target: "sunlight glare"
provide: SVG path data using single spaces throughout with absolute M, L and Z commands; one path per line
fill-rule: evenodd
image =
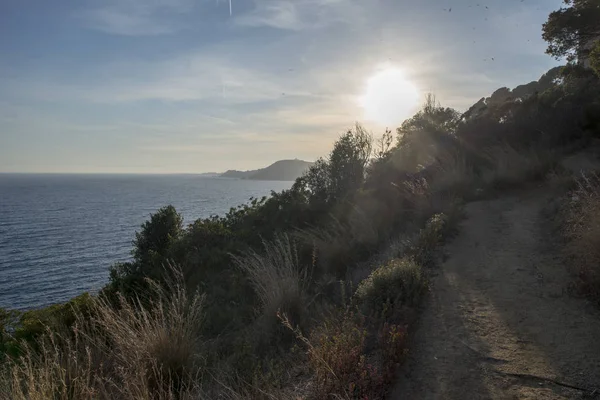
M 394 127 L 410 116 L 415 110 L 420 98 L 419 92 L 416 86 L 406 78 L 406 76 L 402 70 L 394 67 L 387 67 L 374 75 L 368 79 L 365 92 L 360 101 L 367 119 L 383 126 Z

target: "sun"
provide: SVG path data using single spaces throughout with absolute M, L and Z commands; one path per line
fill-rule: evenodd
M 420 94 L 416 86 L 408 80 L 403 70 L 393 67 L 385 67 L 367 80 L 365 93 L 360 97 L 360 104 L 363 108 L 365 118 L 382 126 L 392 127 L 399 124 L 413 113 L 420 99 Z

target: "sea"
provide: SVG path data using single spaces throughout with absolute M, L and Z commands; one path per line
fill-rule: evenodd
M 221 178 L 210 178 L 200 175 L 125 175 L 35 174 L 0 174 L 0 308 L 26 310 L 66 301 L 84 292 L 95 292 L 107 283 L 109 266 L 116 262 L 129 260 L 135 233 L 151 214 L 163 206 L 172 204 L 183 217 L 186 224 L 200 218 L 227 213 L 230 208 L 247 202 L 252 197 L 259 198 L 291 187 L 292 182 L 240 180 Z

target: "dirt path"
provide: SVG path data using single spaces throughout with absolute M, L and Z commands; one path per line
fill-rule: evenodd
M 540 211 L 552 195 L 537 192 L 524 195 L 471 203 L 466 206 L 467 219 L 462 224 L 460 235 L 446 248 L 448 258 L 433 279 L 432 292 L 414 336 L 413 350 L 401 373 L 390 399 L 561 399 L 600 398 L 600 314 L 594 306 L 566 294 L 566 288 L 570 280 L 566 269 L 555 255 L 555 247 L 544 233 L 544 226 Z M 584 388 L 588 391 L 569 388 L 558 383 Z

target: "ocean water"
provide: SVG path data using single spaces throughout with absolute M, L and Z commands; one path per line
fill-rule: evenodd
M 36 308 L 67 300 L 86 291 L 96 291 L 108 281 L 108 267 L 115 262 L 128 260 L 134 233 L 147 218 L 160 207 L 171 204 L 183 215 L 185 224 L 198 218 L 227 212 L 229 208 L 247 202 L 250 197 L 259 197 L 291 187 L 291 182 L 235 180 L 203 177 L 196 175 L 50 175 L 0 174 L 0 307 L 18 309 Z

